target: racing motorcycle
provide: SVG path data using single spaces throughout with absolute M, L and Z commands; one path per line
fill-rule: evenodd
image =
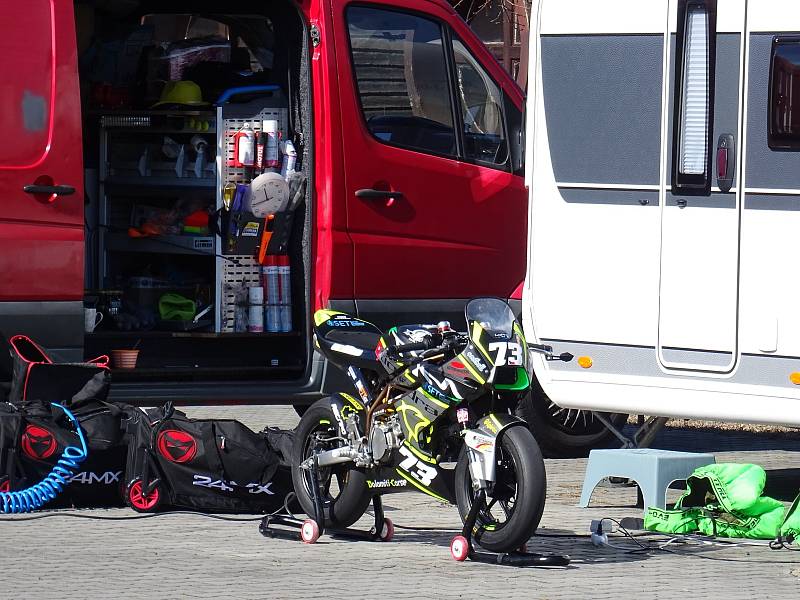
M 522 547 L 538 526 L 545 505 L 546 479 L 542 454 L 526 423 L 511 413 L 529 387 L 527 367 L 529 349 L 545 353 L 548 358 L 570 360 L 570 355 L 553 356 L 549 346 L 527 345 L 522 330 L 506 302 L 492 297 L 469 300 L 465 310 L 468 333 L 458 333 L 444 320 L 436 325 L 409 325 L 394 327 L 385 334 L 372 324 L 339 311 L 320 310 L 315 313 L 314 345 L 330 362 L 345 370 L 355 386 L 355 394 L 339 393 L 315 403 L 304 413 L 295 432 L 292 476 L 295 492 L 304 511 L 335 528 L 346 528 L 358 521 L 373 501 L 375 511 L 374 539 L 389 540 L 394 529 L 390 520 L 383 518 L 380 495 L 416 489 L 440 500 L 456 503 L 465 527 L 452 541 L 451 554 L 463 561 L 472 550 L 472 538 L 490 552 L 509 553 Z M 319 524 L 311 519 L 301 529 L 301 539 L 312 543 L 320 535 Z

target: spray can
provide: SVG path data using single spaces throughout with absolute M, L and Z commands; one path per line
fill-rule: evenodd
M 260 286 L 248 287 L 248 320 L 247 331 L 256 333 L 264 331 L 264 326 L 263 287 Z
M 234 166 L 248 168 L 253 167 L 255 160 L 255 133 L 248 122 L 234 135 Z
M 262 168 L 280 168 L 279 153 L 279 141 L 278 120 L 263 120 L 262 128 L 266 136 L 266 141 L 264 147 L 264 155 L 262 164 Z
M 263 171 L 264 167 L 264 159 L 266 140 L 266 134 L 262 131 L 256 133 L 256 152 L 255 167 L 257 171 Z
M 287 140 L 281 144 L 283 159 L 281 171 L 281 176 L 288 181 L 289 176 L 294 173 L 297 159 L 297 152 L 291 140 Z
M 266 266 L 262 268 L 266 274 L 267 291 L 266 324 L 266 329 L 270 332 L 276 332 L 280 331 L 280 313 L 279 309 L 280 301 L 280 282 L 278 261 L 276 256 L 268 255 L 266 258 Z
M 280 289 L 279 291 L 280 295 L 280 331 L 285 332 L 290 332 L 292 328 L 291 284 L 291 269 L 288 256 L 282 255 L 278 257 L 278 269 Z

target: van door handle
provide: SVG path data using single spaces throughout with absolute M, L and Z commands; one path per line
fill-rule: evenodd
M 403 198 L 404 194 L 398 191 L 389 191 L 370 189 L 360 189 L 355 192 L 356 197 L 367 199 L 390 199 L 394 200 Z
M 48 195 L 65 196 L 74 194 L 76 190 L 73 186 L 65 185 L 44 185 L 30 184 L 23 187 L 23 191 L 30 194 L 39 194 Z
M 369 188 L 365 189 L 360 189 L 355 192 L 356 197 L 369 200 L 385 200 L 385 206 L 390 207 L 394 204 L 396 200 L 402 199 L 404 196 L 403 192 L 395 191 L 376 190 L 374 189 Z

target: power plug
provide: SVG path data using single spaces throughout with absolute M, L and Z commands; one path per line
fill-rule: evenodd
M 608 539 L 607 532 L 603 526 L 603 519 L 598 520 L 592 520 L 590 525 L 591 541 L 594 546 L 604 546 L 608 544 Z M 609 531 L 611 525 L 609 522 Z

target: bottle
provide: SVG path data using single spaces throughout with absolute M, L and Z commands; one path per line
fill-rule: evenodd
M 279 313 L 280 295 L 279 268 L 276 256 L 268 255 L 266 258 L 266 266 L 262 268 L 266 274 L 266 285 L 267 289 L 266 310 L 266 329 L 270 332 L 276 332 L 280 331 L 280 311 Z
M 280 326 L 279 330 L 283 332 L 290 332 L 292 328 L 291 284 L 291 270 L 289 257 L 285 255 L 278 256 L 278 268 L 280 291 L 279 289 L 280 321 Z
M 291 140 L 287 140 L 280 145 L 283 153 L 283 159 L 281 171 L 281 176 L 288 181 L 289 176 L 295 172 L 295 169 L 297 157 L 297 152 Z
M 264 120 L 262 128 L 266 135 L 266 141 L 264 147 L 264 156 L 262 168 L 280 168 L 279 155 L 279 143 L 278 120 Z
M 248 122 L 234 135 L 234 166 L 239 167 L 249 168 L 253 167 L 255 160 L 255 133 Z

